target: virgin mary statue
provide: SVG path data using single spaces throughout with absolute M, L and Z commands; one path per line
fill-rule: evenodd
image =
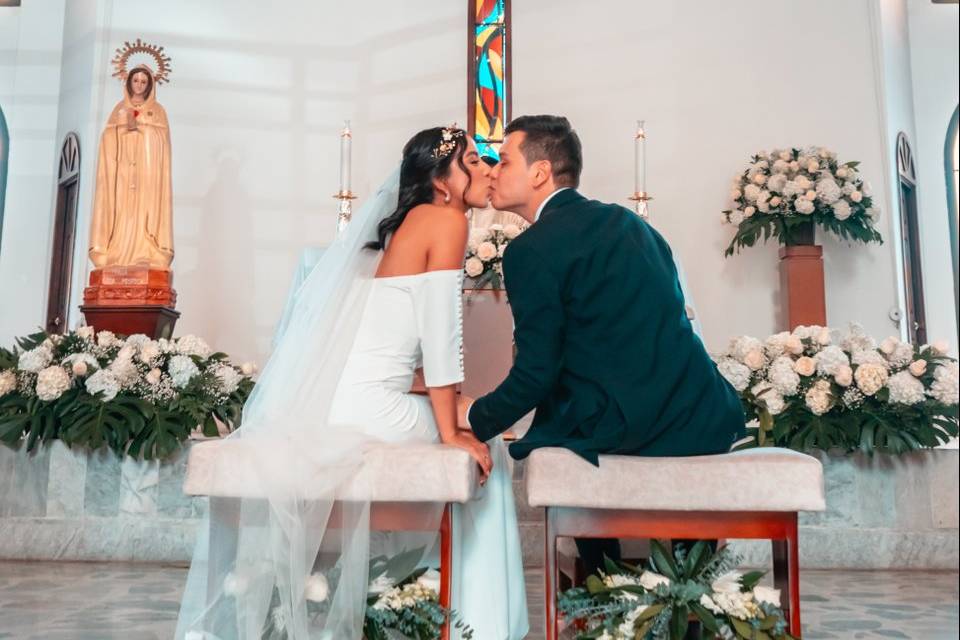
M 171 152 L 169 124 L 165 110 L 156 100 L 157 77 L 147 66 L 137 66 L 124 77 L 124 97 L 113 109 L 102 135 L 100 144 L 89 250 L 89 255 L 96 268 L 119 266 L 143 266 L 168 272 L 174 255 L 172 231 Z

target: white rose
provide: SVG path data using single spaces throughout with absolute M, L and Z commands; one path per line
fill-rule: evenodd
M 829 394 L 830 388 L 830 384 L 825 380 L 818 380 L 807 392 L 805 398 L 806 406 L 816 415 L 822 415 L 828 412 L 831 406 L 831 399 Z
M 766 183 L 767 179 L 766 174 L 759 173 L 753 176 L 753 182 L 758 185 L 762 185 Z
M 162 374 L 161 370 L 158 368 L 154 368 L 146 374 L 145 378 L 148 384 L 152 386 L 156 386 L 160 381 Z
M 807 171 L 811 173 L 817 172 L 819 169 L 819 163 L 816 159 L 812 159 L 808 161 L 806 167 Z
M 938 355 L 946 355 L 949 350 L 949 343 L 945 340 L 938 340 L 931 344 L 932 350 Z
M 854 190 L 856 191 L 851 192 L 849 197 L 852 202 L 858 203 L 862 201 L 863 197 L 862 192 Z
M 774 196 L 770 201 L 770 205 L 774 207 L 778 207 L 781 203 L 783 199 L 779 196 Z
M 738 225 L 742 223 L 745 218 L 745 214 L 739 210 L 734 210 L 729 216 L 729 222 L 734 225 Z
M 742 192 L 737 188 L 738 189 L 733 189 L 730 193 L 730 198 L 731 200 L 735 200 L 739 199 L 742 195 Z
M 889 355 L 893 354 L 900 342 L 899 339 L 893 336 L 890 336 L 882 341 L 879 346 L 880 349 L 885 355 Z
M 476 257 L 483 261 L 489 261 L 497 256 L 497 247 L 491 242 L 487 241 L 480 244 L 477 248 L 476 253 Z
M 853 371 L 851 367 L 846 365 L 842 365 L 835 371 L 835 380 L 838 385 L 844 387 L 849 387 L 853 381 Z
M 799 336 L 793 335 L 787 337 L 784 344 L 786 351 L 794 355 L 799 355 L 803 352 L 804 348 L 802 340 Z
M 762 350 L 751 350 L 744 358 L 744 364 L 748 366 L 752 370 L 756 371 L 762 368 L 767 363 L 762 351 Z
M 748 184 L 744 189 L 744 198 L 748 201 L 755 202 L 759 195 L 761 191 L 760 187 L 753 184 Z
M 478 277 L 484 272 L 484 266 L 482 261 L 474 256 L 465 261 L 465 271 L 468 276 L 473 277 Z
M 784 161 L 790 161 L 792 158 L 792 152 L 789 150 L 784 150 L 779 153 L 779 158 Z
M 133 346 L 128 345 L 124 345 L 118 352 L 116 358 L 119 360 L 128 360 L 132 358 L 134 354 L 135 350 Z
M 910 373 L 916 377 L 921 377 L 926 372 L 927 366 L 927 361 L 923 359 L 918 359 L 910 364 L 909 369 Z
M 779 608 L 781 605 L 781 594 L 780 590 L 764 586 L 756 586 L 753 590 L 753 595 L 755 600 L 760 603 L 766 603 Z
M 90 326 L 80 326 L 76 331 L 77 335 L 82 339 L 87 340 L 93 340 L 95 335 L 95 331 L 94 327 Z
M 844 167 L 839 167 L 836 172 L 836 176 L 841 178 L 845 178 L 848 176 L 848 172 L 846 168 Z
M 791 171 L 795 172 L 799 170 L 799 162 L 796 160 L 790 161 L 790 165 Z
M 798 213 L 806 215 L 812 214 L 815 209 L 814 205 L 810 200 L 802 198 L 798 198 L 795 202 L 795 208 Z
M 822 327 L 819 332 L 816 339 L 819 345 L 829 345 L 831 342 L 831 333 L 828 327 Z
M 441 576 L 440 572 L 434 569 L 429 569 L 416 580 L 417 584 L 423 588 L 438 593 L 440 592 L 441 584 Z
M 804 193 L 803 198 L 807 200 L 812 201 L 816 198 L 816 191 L 812 190 L 808 190 Z
M 17 385 L 17 378 L 13 371 L 9 370 L 0 371 L 0 397 L 5 395 L 16 389 Z
M 506 238 L 512 240 L 519 236 L 522 232 L 519 226 L 513 224 L 509 224 L 504 227 L 503 232 Z
M 74 361 L 71 368 L 74 376 L 81 377 L 86 376 L 88 369 L 87 363 L 83 361 Z
M 314 573 L 307 578 L 305 582 L 304 594 L 304 598 L 309 601 L 320 603 L 326 601 L 329 595 L 329 585 L 325 576 L 319 573 Z
M 756 211 L 756 208 L 752 206 L 747 206 L 744 210 L 743 214 L 745 218 L 748 218 L 754 215 Z
M 647 590 L 653 590 L 662 585 L 668 586 L 672 583 L 667 577 L 657 573 L 649 571 L 644 571 L 640 576 L 639 581 L 640 585 Z
M 803 376 L 809 377 L 815 373 L 817 365 L 816 360 L 810 357 L 805 356 L 798 358 L 794 365 L 795 372 Z
M 244 362 L 241 366 L 241 372 L 246 376 L 252 376 L 258 369 L 256 364 L 252 362 Z

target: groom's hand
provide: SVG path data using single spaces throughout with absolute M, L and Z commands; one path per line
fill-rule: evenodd
M 457 400 L 458 428 L 473 432 L 467 418 L 470 407 L 474 402 L 474 398 L 464 395 L 460 395 Z

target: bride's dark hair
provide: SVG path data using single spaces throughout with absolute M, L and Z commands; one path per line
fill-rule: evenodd
M 434 200 L 433 179 L 446 177 L 449 173 L 454 160 L 469 178 L 463 198 L 470 187 L 470 173 L 463 161 L 463 156 L 467 148 L 467 133 L 461 129 L 435 127 L 418 132 L 404 146 L 400 171 L 398 205 L 395 211 L 378 224 L 377 239 L 366 244 L 366 249 L 385 250 L 388 239 L 402 224 L 410 210 L 419 205 L 430 203 Z M 448 141 L 444 137 L 444 132 L 451 136 Z

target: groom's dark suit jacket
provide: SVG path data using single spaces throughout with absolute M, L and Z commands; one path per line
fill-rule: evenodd
M 536 224 L 510 243 L 503 259 L 504 279 L 515 323 L 516 360 L 506 379 L 491 393 L 475 401 L 468 416 L 473 432 L 483 441 L 500 434 L 535 407 L 534 423 L 525 437 L 509 446 L 512 457 L 525 458 L 535 447 L 565 446 L 597 465 L 599 453 L 614 453 L 653 456 L 680 456 L 724 452 L 745 432 L 744 417 L 736 392 L 720 374 L 688 320 L 672 254 L 665 240 L 643 220 L 623 207 L 587 199 L 570 188 L 552 196 Z

